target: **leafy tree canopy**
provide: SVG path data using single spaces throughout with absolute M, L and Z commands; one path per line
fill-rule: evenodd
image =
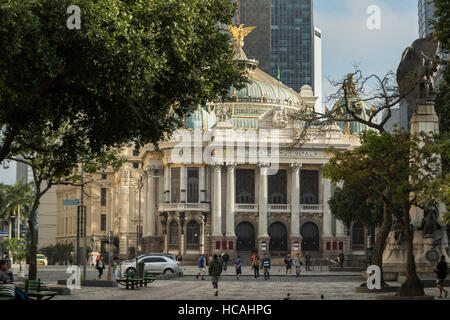
M 165 132 L 171 132 L 179 123 L 180 116 L 197 105 L 225 96 L 230 86 L 241 87 L 247 79 L 233 61 L 234 50 L 224 26 L 232 21 L 236 6 L 229 0 L 0 0 L 0 130 L 0 161 L 8 155 L 20 153 L 25 148 L 38 151 L 41 146 L 34 141 L 25 139 L 23 133 L 34 132 L 38 134 L 45 128 L 56 130 L 62 126 L 68 126 L 81 138 L 89 142 L 88 146 L 94 152 L 99 152 L 106 146 L 118 146 L 131 140 L 139 145 L 159 141 Z M 81 29 L 69 30 L 66 23 L 69 16 L 66 12 L 69 5 L 78 5 L 81 10 Z M 170 108 L 175 105 L 175 113 L 168 115 Z

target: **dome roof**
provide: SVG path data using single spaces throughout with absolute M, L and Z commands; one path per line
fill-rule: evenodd
M 355 114 L 359 117 L 365 120 L 369 120 L 372 109 L 369 105 L 356 96 L 352 96 L 348 98 L 348 102 L 349 106 L 348 110 L 354 110 Z M 337 121 L 337 125 L 347 134 L 358 134 L 370 130 L 368 126 L 362 123 L 355 121 Z M 338 119 L 344 119 L 348 120 L 352 119 L 352 115 L 347 112 L 347 108 L 345 105 L 345 98 L 340 98 L 333 108 L 331 112 L 335 114 Z
M 259 69 L 257 68 L 249 73 L 250 82 L 241 90 L 236 90 L 233 86 L 230 90 L 230 98 L 241 101 L 252 101 L 266 103 L 278 103 L 295 106 L 300 105 L 300 98 L 298 93 L 297 93 L 280 82 L 271 77 Z
M 209 104 L 205 106 L 200 106 L 194 111 L 187 114 L 184 120 L 184 128 L 188 130 L 208 130 L 213 128 L 216 124 L 216 118 L 215 107 L 213 104 Z

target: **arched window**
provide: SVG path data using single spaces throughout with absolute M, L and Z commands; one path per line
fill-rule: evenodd
M 268 198 L 269 204 L 287 204 L 287 174 L 286 170 L 278 170 L 277 174 L 268 177 Z
M 178 224 L 176 221 L 172 221 L 169 226 L 169 245 L 176 246 L 178 246 L 179 239 L 178 230 Z
M 254 170 L 248 169 L 236 169 L 235 186 L 235 202 L 239 204 L 255 204 L 255 174 Z
M 365 235 L 364 226 L 361 222 L 357 222 L 353 224 L 352 229 L 352 249 L 355 250 L 364 250 L 365 248 Z
M 310 251 L 319 251 L 319 229 L 316 224 L 311 222 L 306 222 L 301 228 L 300 232 L 303 238 L 302 243 L 302 250 L 303 252 Z
M 200 240 L 199 242 L 200 236 L 200 227 L 199 223 L 194 220 L 191 220 L 187 225 L 187 237 L 186 241 L 187 249 L 197 249 L 199 248 Z

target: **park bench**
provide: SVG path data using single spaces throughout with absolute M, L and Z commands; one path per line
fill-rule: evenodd
M 127 291 L 131 286 L 131 290 L 132 289 L 139 287 L 147 286 L 147 284 L 152 282 L 156 280 L 157 278 L 156 276 L 149 274 L 151 273 L 145 272 L 145 273 L 143 277 L 136 277 L 134 272 L 128 272 L 124 275 L 126 276 L 115 280 L 120 284 L 125 285 Z
M 34 298 L 37 300 L 49 300 L 53 298 L 57 293 L 58 292 L 52 291 L 51 291 L 46 287 L 44 283 L 42 283 L 39 278 L 38 280 L 25 280 L 25 291 L 28 295 L 30 298 Z

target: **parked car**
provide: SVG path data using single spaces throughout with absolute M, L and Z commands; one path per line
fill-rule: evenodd
M 168 257 L 175 261 L 176 261 L 176 256 L 172 254 L 166 253 L 147 253 L 143 254 L 139 256 L 138 255 L 138 260 L 139 259 L 146 256 L 163 256 Z
M 138 263 L 144 262 L 144 271 L 154 274 L 177 273 L 182 272 L 178 262 L 170 257 L 161 255 L 148 255 L 150 256 L 145 255 L 145 256 L 138 257 Z M 136 260 L 135 259 L 122 262 L 122 266 L 121 270 L 125 270 L 125 273 L 131 271 L 136 271 Z
M 38 265 L 42 265 L 47 266 L 48 264 L 48 259 L 45 255 L 41 254 L 36 254 L 36 264 Z

